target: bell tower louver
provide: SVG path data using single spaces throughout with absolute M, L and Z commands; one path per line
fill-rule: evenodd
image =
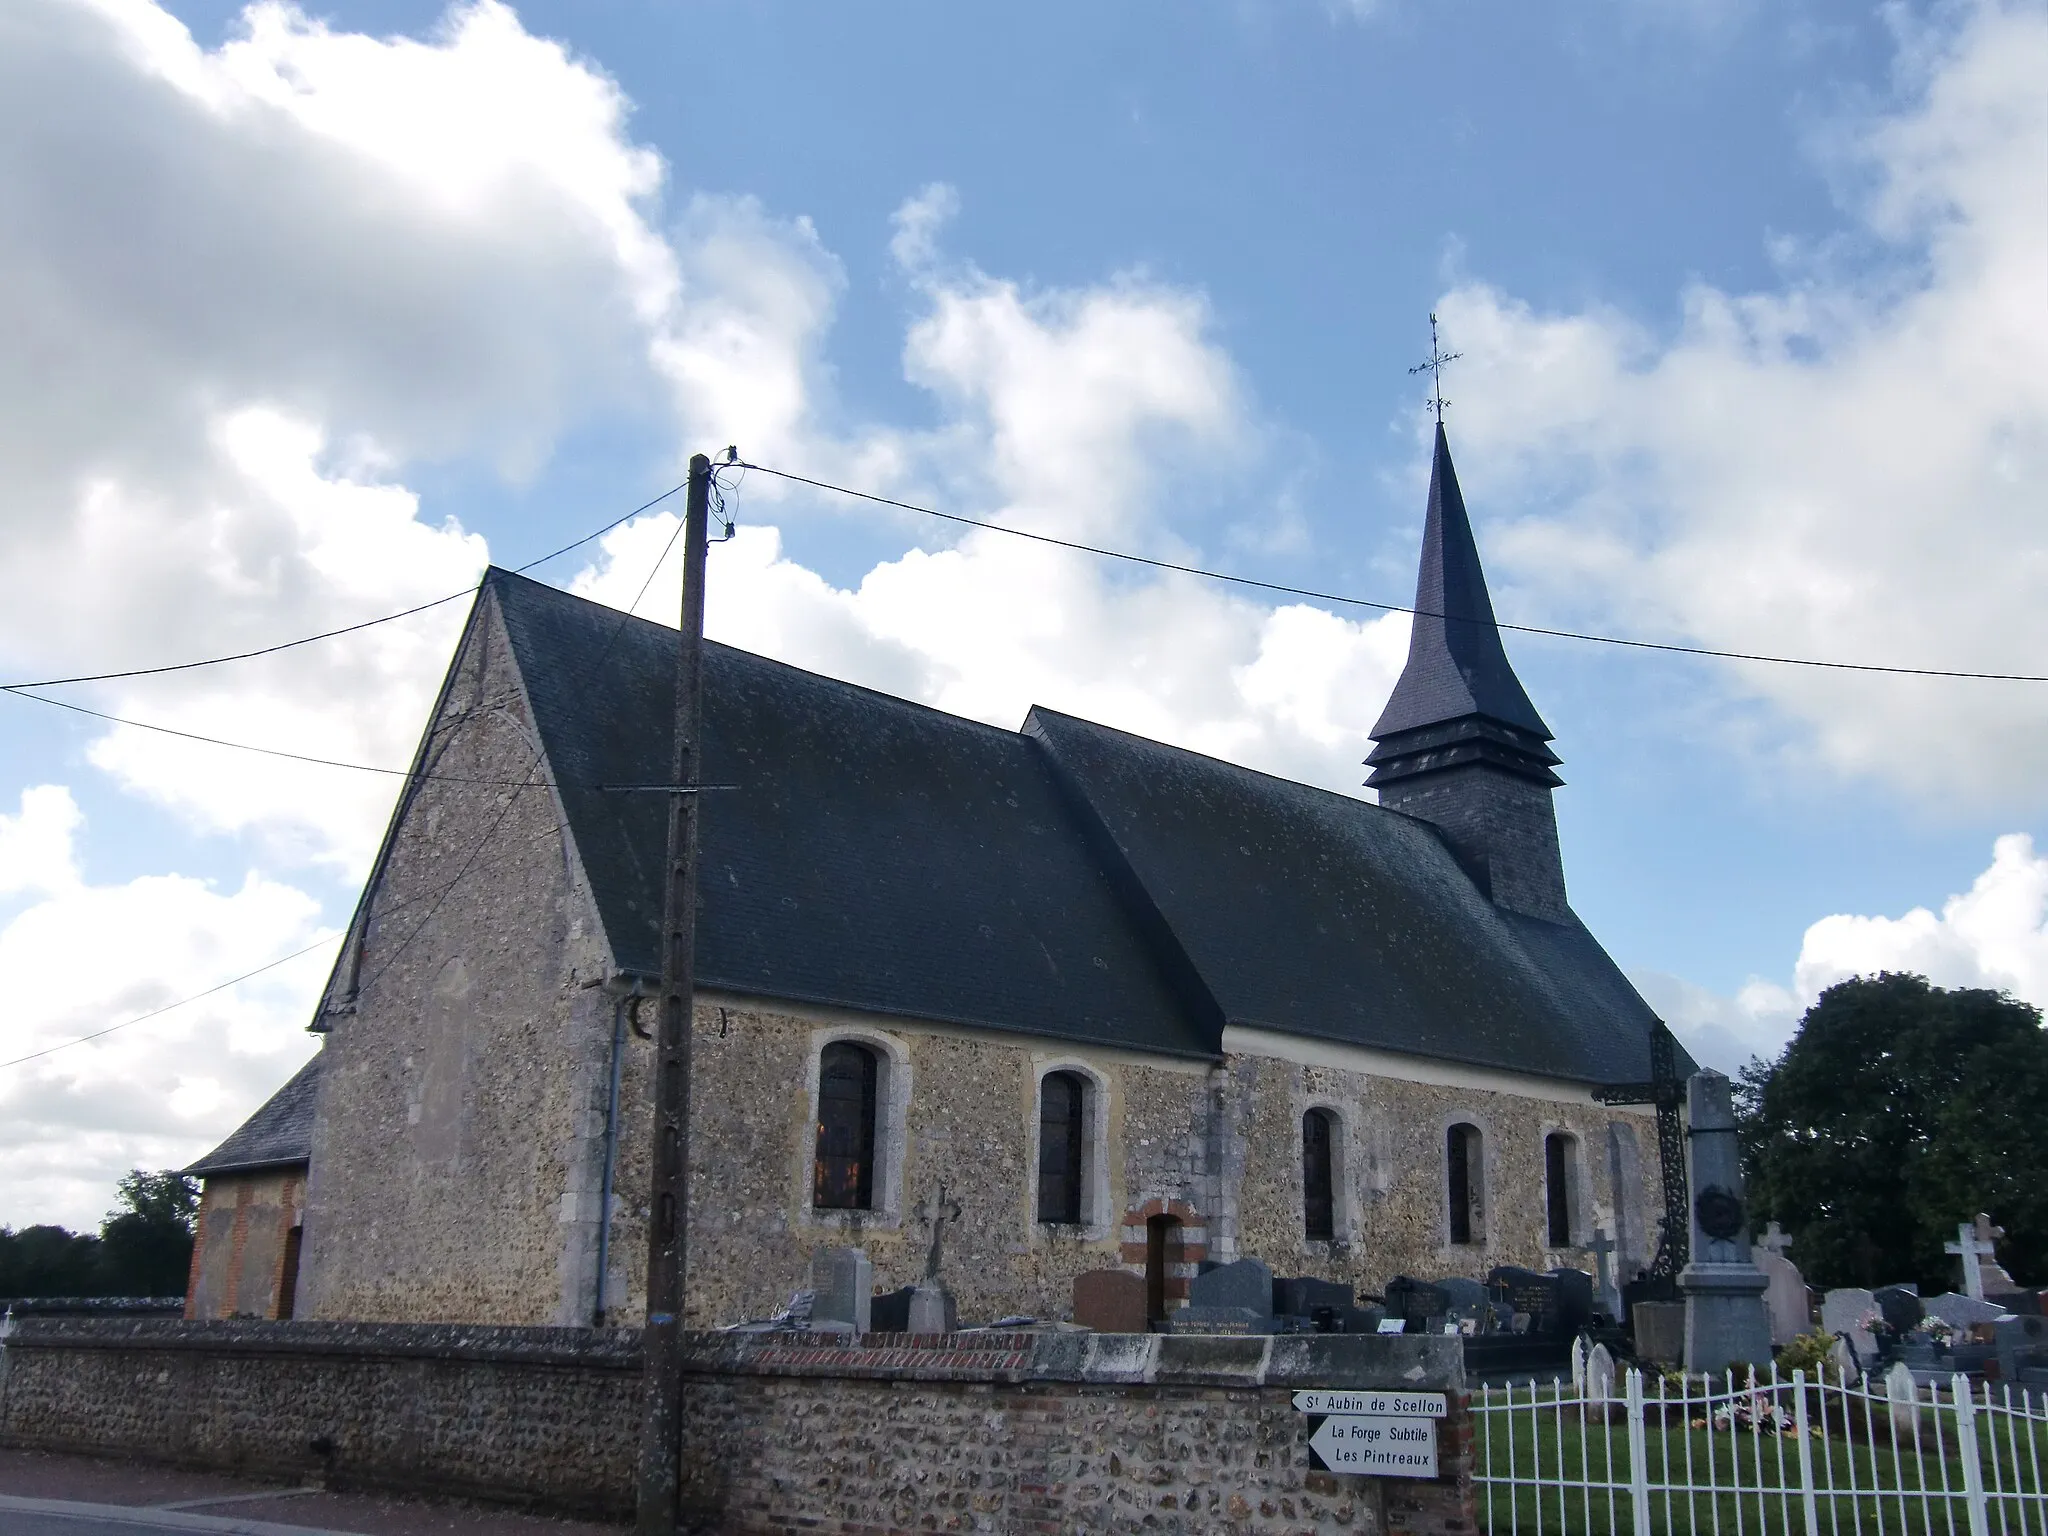
M 1383 806 L 1436 824 L 1466 870 L 1497 906 L 1553 922 L 1570 922 L 1551 791 L 1560 785 L 1550 732 L 1517 679 L 1503 647 L 1441 421 L 1436 433 L 1410 649 L 1405 668 L 1372 734 L 1376 745 L 1366 761 Z

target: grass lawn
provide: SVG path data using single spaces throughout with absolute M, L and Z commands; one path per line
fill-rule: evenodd
M 1618 1408 L 1611 1423 L 1580 1422 L 1574 1406 L 1560 1412 L 1546 1401 L 1532 1414 L 1523 1397 L 1511 1414 L 1497 1411 L 1478 1416 L 1478 1458 L 1482 1478 L 1514 1476 L 1518 1487 L 1479 1482 L 1477 1493 L 1482 1529 L 1492 1533 L 1558 1533 L 1562 1536 L 1633 1536 L 1628 1433 Z M 1645 1433 L 1653 1531 L 1678 1536 L 1706 1533 L 1806 1533 L 1798 1441 L 1790 1436 L 1690 1427 L 1706 1410 L 1659 1425 L 1653 1401 Z M 1970 1531 L 1963 1500 L 1963 1462 L 1956 1446 L 1938 1444 L 1933 1413 L 1924 1414 L 1919 1445 L 1903 1430 L 1895 1449 L 1883 1406 L 1872 1408 L 1875 1444 L 1869 1443 L 1860 1400 L 1854 1404 L 1854 1439 L 1843 1437 L 1838 1395 L 1829 1392 L 1829 1437 L 1808 1436 L 1819 1532 L 1903 1536 Z M 2048 1536 L 2048 1423 L 2017 1421 L 1979 1411 L 1976 1436 L 1989 1504 L 1989 1530 L 2002 1536 Z M 1817 1404 L 1809 1396 L 1810 1426 L 1819 1422 Z M 1995 1434 L 1998 1480 L 1994 1481 L 1992 1440 Z

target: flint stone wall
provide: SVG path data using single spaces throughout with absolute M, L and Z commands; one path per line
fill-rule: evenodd
M 1421 1337 L 1022 1334 L 874 1335 L 847 1347 L 782 1336 L 697 1334 L 686 1339 L 685 1501 L 699 1529 L 756 1536 L 936 1529 L 987 1532 L 1336 1532 L 1463 1536 L 1472 1531 L 1471 1432 L 1457 1340 Z M 294 1477 L 321 1476 L 340 1486 L 415 1488 L 621 1518 L 631 1511 L 641 1361 L 637 1331 L 243 1322 L 83 1322 L 49 1319 L 19 1323 L 0 1359 L 0 1445 L 87 1452 Z M 1308 1386 L 1446 1391 L 1453 1411 L 1439 1426 L 1439 1480 L 1342 1478 L 1310 1468 L 1307 1417 L 1291 1410 L 1291 1393 Z

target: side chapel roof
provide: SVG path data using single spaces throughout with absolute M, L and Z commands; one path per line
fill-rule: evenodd
M 1345 795 L 1312 788 L 1038 708 L 1012 733 L 710 642 L 706 647 L 704 783 L 738 786 L 706 795 L 702 808 L 698 977 L 707 987 L 1188 1057 L 1216 1057 L 1225 1024 L 1244 1024 L 1431 1058 L 1595 1083 L 1647 1078 L 1650 1010 L 1582 924 L 1527 920 L 1486 900 L 1430 825 Z M 670 754 L 674 631 L 497 569 L 485 584 L 502 615 L 617 965 L 655 972 L 666 808 L 660 795 L 603 793 L 597 784 L 665 782 Z
M 211 1176 L 304 1164 L 310 1161 L 314 1106 L 324 1052 L 316 1054 L 219 1146 L 182 1171 L 193 1176 Z

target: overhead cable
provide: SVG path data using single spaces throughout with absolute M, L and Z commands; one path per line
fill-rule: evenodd
M 127 679 L 185 671 L 265 656 L 368 629 L 418 614 L 477 593 L 481 582 L 408 608 L 343 627 L 243 652 L 150 667 L 0 684 L 0 692 Z M 579 539 L 511 569 L 516 575 L 528 572 L 601 537 L 656 506 L 684 488 L 687 481 L 668 490 Z
M 1476 623 L 1480 621 L 1383 601 L 1279 583 L 1093 545 L 930 508 L 743 460 L 739 466 L 789 481 L 942 520 L 1099 557 L 1290 596 L 1459 623 Z M 1937 678 L 2038 683 L 2048 682 L 2048 674 L 2016 674 L 1828 660 L 1744 652 L 1497 621 L 1497 629 L 1576 641 L 1709 658 L 1811 668 Z

